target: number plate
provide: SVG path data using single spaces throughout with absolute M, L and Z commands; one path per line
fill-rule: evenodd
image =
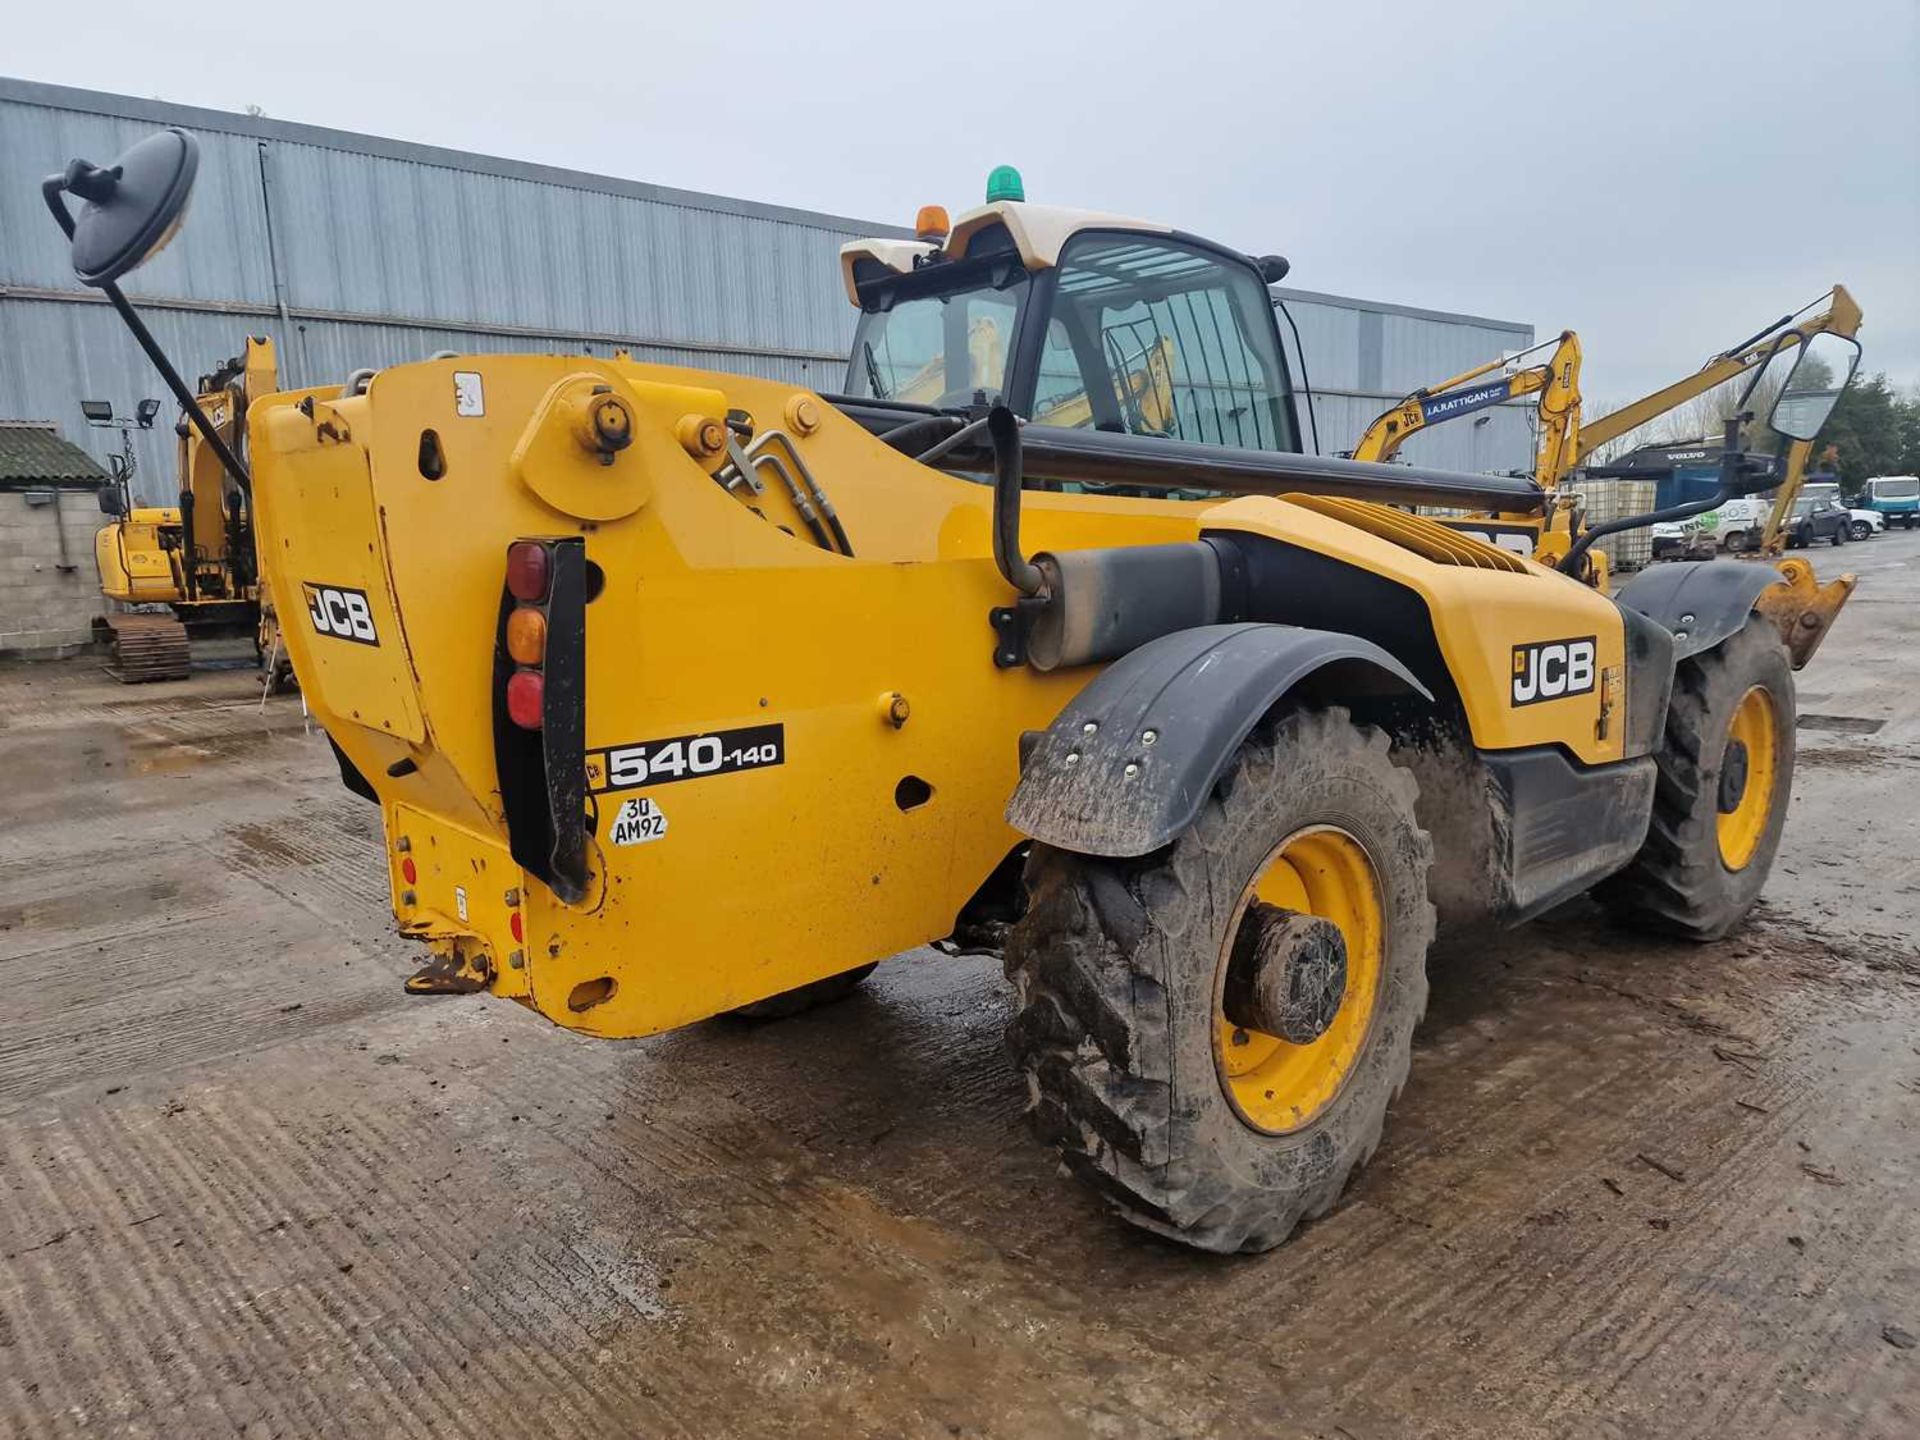
M 784 764 L 784 726 L 780 723 L 638 742 L 594 750 L 587 755 L 589 788 L 596 792 L 619 791 Z

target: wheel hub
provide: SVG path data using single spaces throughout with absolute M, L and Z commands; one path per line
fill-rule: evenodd
M 1748 748 L 1744 741 L 1736 737 L 1729 740 L 1724 753 L 1721 767 L 1718 794 L 1718 810 L 1720 814 L 1731 815 L 1737 811 L 1745 795 L 1748 782 L 1750 765 Z
M 1763 685 L 1750 687 L 1735 707 L 1723 753 L 1717 792 L 1716 838 L 1721 862 L 1730 871 L 1744 870 L 1758 852 L 1772 818 L 1781 762 L 1782 742 L 1772 696 Z
M 1243 1030 L 1266 1033 L 1297 1045 L 1310 1044 L 1328 1031 L 1345 997 L 1347 972 L 1346 942 L 1338 926 L 1329 920 L 1256 900 L 1243 920 L 1225 984 L 1222 1007 L 1228 1019 Z
M 1385 986 L 1387 920 L 1380 878 L 1364 846 L 1345 830 L 1323 825 L 1297 831 L 1277 846 L 1251 884 L 1221 953 L 1214 1003 L 1216 1065 L 1223 1088 L 1241 1119 L 1256 1130 L 1275 1135 L 1294 1132 L 1318 1119 L 1359 1065 Z

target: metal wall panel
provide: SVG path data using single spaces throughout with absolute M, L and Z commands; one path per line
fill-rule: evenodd
M 1373 418 L 1409 392 L 1533 344 L 1533 329 L 1524 325 L 1408 308 L 1280 288 L 1279 293 L 1299 330 L 1316 399 L 1315 410 L 1323 453 L 1350 451 Z M 1532 405 L 1519 403 L 1504 405 L 1434 427 L 1412 438 L 1401 447 L 1400 458 L 1410 463 L 1473 472 L 1529 469 L 1534 446 Z

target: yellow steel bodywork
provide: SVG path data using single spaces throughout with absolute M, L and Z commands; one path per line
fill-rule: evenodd
M 604 1035 L 640 1035 L 685 1023 L 948 935 L 960 908 L 1021 838 L 1004 820 L 1023 730 L 1046 726 L 1094 672 L 996 668 L 988 610 L 1012 599 L 992 560 L 989 489 L 904 458 L 817 398 L 809 425 L 788 433 L 846 522 L 854 559 L 815 546 L 779 486 L 725 488 L 682 439 L 732 408 L 779 427 L 806 392 L 759 380 L 593 359 L 519 356 L 429 362 L 382 371 L 364 396 L 280 395 L 254 404 L 249 417 L 263 573 L 285 625 L 285 642 L 315 715 L 381 797 L 401 928 L 478 965 L 489 986 L 571 1027 Z M 1618 759 L 1622 740 L 1601 709 L 1618 697 L 1624 643 L 1616 607 L 1584 586 L 1525 561 L 1523 573 L 1440 562 L 1299 504 L 1262 496 L 1220 504 L 1033 491 L 1026 496 L 1022 543 L 1037 551 L 1190 540 L 1206 526 L 1274 536 L 1395 578 L 1424 598 L 1480 747 L 1561 744 L 1586 764 Z M 586 609 L 586 751 L 774 722 L 785 727 L 785 764 L 646 787 L 668 827 L 652 844 L 610 844 L 622 793 L 599 794 L 588 897 L 569 907 L 510 860 L 494 759 L 493 664 L 507 544 L 519 537 L 581 535 L 605 587 Z M 1593 635 L 1608 683 L 1583 696 L 1517 708 L 1506 704 L 1515 644 Z M 632 445 L 606 457 L 555 438 L 579 430 L 568 393 L 603 385 L 633 413 Z M 363 591 L 377 644 L 317 632 L 308 607 L 314 586 Z M 423 429 L 435 431 L 445 467 L 431 480 L 420 467 Z M 895 790 L 909 776 L 931 787 L 931 799 L 903 809 Z M 450 890 L 467 875 L 466 919 Z M 397 878 L 408 854 L 419 876 L 411 887 Z
M 1597 676 L 1613 675 L 1617 694 L 1624 683 L 1625 641 L 1617 606 L 1590 588 L 1535 562 L 1514 557 L 1519 572 L 1431 562 L 1409 554 L 1400 544 L 1289 500 L 1250 496 L 1209 508 L 1207 525 L 1286 540 L 1370 572 L 1394 578 L 1425 600 L 1439 648 L 1458 689 L 1476 747 L 1492 750 L 1559 744 L 1585 765 L 1604 763 L 1622 758 L 1622 727 L 1602 722 L 1603 682 L 1590 693 L 1518 707 L 1509 702 L 1515 647 L 1544 640 L 1595 638 Z
M 126 518 L 104 524 L 95 534 L 95 553 L 103 596 L 127 603 L 163 602 L 177 599 L 183 592 L 183 580 L 176 551 L 162 542 L 166 532 L 178 533 L 182 521 L 179 510 L 170 506 L 133 509 Z

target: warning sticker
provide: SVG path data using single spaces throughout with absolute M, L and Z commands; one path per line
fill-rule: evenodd
M 613 846 L 627 846 L 647 843 L 663 838 L 668 830 L 667 818 L 656 802 L 646 796 L 624 800 L 616 813 L 609 839 Z
M 460 371 L 453 374 L 455 393 L 455 414 L 462 417 L 480 417 L 485 415 L 484 391 L 482 377 L 478 372 Z

